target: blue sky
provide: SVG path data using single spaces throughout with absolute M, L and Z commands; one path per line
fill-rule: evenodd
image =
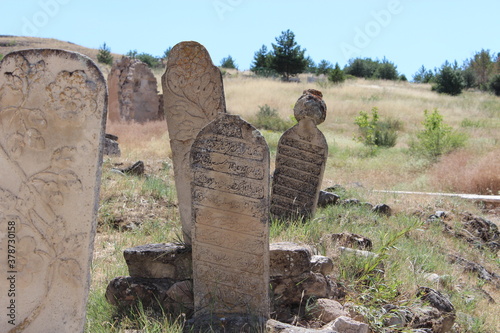
M 351 57 L 386 58 L 396 64 L 399 71 L 410 79 L 422 64 L 427 68 L 440 67 L 445 60 L 462 62 L 483 48 L 500 53 L 500 0 L 382 0 L 360 1 L 334 0 L 179 0 L 175 1 L 81 0 L 0 0 L 1 15 L 0 24 L 0 34 L 56 38 L 89 47 L 97 48 L 105 42 L 114 52 L 123 54 L 134 49 L 157 56 L 162 55 L 165 49 L 183 40 L 194 40 L 203 44 L 209 51 L 215 64 L 219 65 L 222 58 L 231 55 L 241 70 L 249 69 L 255 52 L 264 44 L 269 48 L 282 31 L 289 29 L 295 33 L 296 40 L 316 63 L 323 59 L 344 66 Z

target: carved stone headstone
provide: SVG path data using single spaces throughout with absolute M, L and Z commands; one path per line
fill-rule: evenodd
M 109 97 L 108 101 L 109 111 L 109 121 L 134 121 L 142 123 L 147 121 L 158 120 L 163 118 L 159 111 L 159 99 L 157 81 L 150 68 L 144 63 L 136 59 L 132 59 L 128 57 L 124 57 L 119 61 L 114 63 L 108 76 Z
M 221 114 L 200 132 L 192 146 L 191 161 L 193 175 L 192 190 L 194 227 L 193 242 L 193 268 L 195 315 L 195 320 L 208 317 L 212 318 L 247 316 L 253 323 L 260 323 L 269 316 L 269 153 L 265 140 L 257 130 L 238 116 L 225 114 Z
M 190 184 L 192 177 L 189 165 L 189 156 L 192 143 L 201 129 L 216 117 L 218 113 L 226 112 L 222 78 L 220 71 L 212 62 L 207 50 L 200 43 L 189 41 L 191 42 L 182 42 L 174 46 L 170 53 L 168 58 L 166 71 L 162 78 L 164 105 L 170 140 L 175 177 L 176 188 L 179 204 L 180 215 L 184 240 L 187 245 L 191 244 L 191 231 L 192 225 Z
M 279 219 L 294 218 L 308 218 L 314 215 L 316 208 L 328 152 L 327 142 L 323 134 L 316 126 L 324 121 L 326 116 L 326 106 L 319 91 L 311 89 L 305 91 L 298 100 L 294 108 L 294 115 L 297 120 L 298 124 L 286 131 L 279 140 L 276 159 L 276 167 L 274 172 L 271 199 L 271 214 Z
M 2 313 L 0 320 L 0 332 L 33 332 L 83 332 L 87 299 L 90 281 L 90 266 L 96 221 L 107 99 L 106 84 L 100 71 L 90 59 L 82 55 L 61 50 L 39 49 L 14 52 L 7 55 L 0 64 L 0 268 L 0 306 Z

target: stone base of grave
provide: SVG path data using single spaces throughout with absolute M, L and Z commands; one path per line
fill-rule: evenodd
M 243 314 L 231 314 L 226 316 L 215 316 L 207 315 L 200 317 L 196 317 L 188 320 L 184 328 L 184 332 L 196 332 L 227 333 L 238 333 L 263 332 L 268 318 L 260 318 Z
M 125 250 L 124 254 L 129 270 L 130 277 L 117 277 L 110 282 L 106 291 L 106 298 L 109 303 L 121 307 L 133 307 L 140 302 L 145 306 L 157 311 L 175 314 L 185 313 L 189 320 L 193 309 L 191 248 L 183 245 L 169 243 L 144 245 Z M 342 294 L 338 287 L 328 276 L 334 267 L 331 258 L 320 256 L 313 256 L 309 247 L 287 242 L 270 244 L 270 253 L 271 317 L 284 322 L 292 321 L 296 314 L 304 310 L 303 301 L 309 298 L 327 298 Z M 201 321 L 215 321 L 219 325 L 230 323 L 235 327 L 243 327 L 238 324 L 243 321 L 265 324 L 264 320 L 249 319 L 244 316 L 231 316 L 230 320 L 226 316 L 224 320 L 209 318 Z M 196 326 L 200 322 L 200 318 L 196 318 Z

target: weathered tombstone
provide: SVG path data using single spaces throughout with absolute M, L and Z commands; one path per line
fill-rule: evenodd
M 228 323 L 243 317 L 247 323 L 262 324 L 269 315 L 269 151 L 265 140 L 257 130 L 238 116 L 225 114 L 220 114 L 217 118 L 202 129 L 193 144 L 191 154 L 191 162 L 193 174 L 192 190 L 194 227 L 193 236 L 193 269 L 195 316 L 195 323 L 216 322 L 222 318 Z
M 326 116 L 326 106 L 319 91 L 311 89 L 305 91 L 294 107 L 294 115 L 297 120 L 298 124 L 286 131 L 279 140 L 276 159 L 276 167 L 274 172 L 271 199 L 271 214 L 279 219 L 294 218 L 308 218 L 314 215 L 316 209 L 325 166 L 328 152 L 327 142 L 323 134 L 316 126 L 324 121 Z
M 90 281 L 90 271 L 97 209 L 107 98 L 106 84 L 100 71 L 90 59 L 82 55 L 61 50 L 38 49 L 14 52 L 7 55 L 0 64 L 0 231 L 0 266 L 2 270 L 0 281 L 0 307 L 2 311 L 0 322 L 0 332 L 34 332 L 83 332 L 87 299 Z
M 170 53 L 168 58 L 166 71 L 162 77 L 162 82 L 165 113 L 168 127 L 175 177 L 175 181 L 184 241 L 187 245 L 191 245 L 191 234 L 192 224 L 190 184 L 192 177 L 189 165 L 189 156 L 192 143 L 201 129 L 216 117 L 218 113 L 225 112 L 225 104 L 222 77 L 219 69 L 213 65 L 207 50 L 199 43 L 192 41 L 188 42 L 182 42 L 174 46 Z
M 108 76 L 109 98 L 108 100 L 109 120 L 113 122 L 120 121 L 134 121 L 142 123 L 148 121 L 158 120 L 162 118 L 159 108 L 160 105 L 158 92 L 157 81 L 150 68 L 144 63 L 136 59 L 132 59 L 128 57 L 122 57 L 122 59 L 114 63 Z

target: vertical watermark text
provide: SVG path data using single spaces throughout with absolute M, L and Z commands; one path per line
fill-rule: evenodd
M 59 14 L 62 5 L 65 5 L 72 0 L 41 0 L 37 2 L 40 8 L 40 9 L 33 14 L 29 17 L 24 16 L 22 19 L 22 26 L 21 31 L 24 36 L 37 36 L 40 30 L 48 24 L 50 20 Z
M 6 279 L 8 280 L 7 297 L 8 301 L 7 312 L 7 322 L 12 325 L 16 325 L 16 276 L 17 272 L 16 267 L 16 225 L 16 221 L 10 219 L 7 224 L 7 264 Z
M 340 45 L 341 50 L 346 60 L 350 59 L 360 54 L 361 50 L 369 46 L 373 39 L 380 35 L 383 29 L 389 26 L 392 21 L 393 16 L 400 14 L 403 10 L 400 0 L 392 0 L 387 3 L 387 8 L 377 11 L 372 11 L 370 14 L 373 19 L 369 21 L 362 27 L 357 26 L 354 30 L 355 34 L 351 43 L 342 42 Z

